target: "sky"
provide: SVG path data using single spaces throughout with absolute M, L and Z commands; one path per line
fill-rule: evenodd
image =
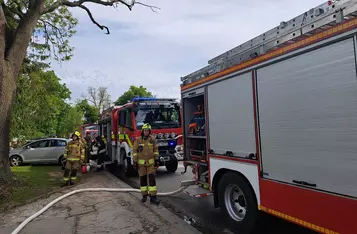
M 91 4 L 87 4 L 96 20 L 110 29 L 110 35 L 107 35 L 91 22 L 85 11 L 79 8 L 71 10 L 79 22 L 76 35 L 70 39 L 71 45 L 75 48 L 73 60 L 59 64 L 54 62 L 51 67 L 72 92 L 72 101 L 85 96 L 87 87 L 107 87 L 113 102 L 132 85 L 138 86 L 142 85 L 159 97 L 179 98 L 180 94 L 180 78 L 207 65 L 209 60 L 279 25 L 281 21 L 288 21 L 304 12 L 325 2 L 324 0 L 254 0 L 249 1 L 237 0 L 182 0 L 178 1 L 168 0 L 140 0 L 144 3 L 162 8 L 155 13 L 149 8 L 136 4 L 130 12 L 124 5 L 116 8 Z

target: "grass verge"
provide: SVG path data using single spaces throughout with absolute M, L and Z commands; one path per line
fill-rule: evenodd
M 30 166 L 26 166 L 14 167 L 10 168 L 14 175 L 14 179 L 12 183 L 6 186 L 8 191 L 8 196 L 4 199 L 0 199 L 0 209 L 5 210 L 9 207 L 24 204 L 28 201 L 32 199 L 47 193 L 59 187 L 63 173 L 61 169 L 58 165 L 32 165 Z

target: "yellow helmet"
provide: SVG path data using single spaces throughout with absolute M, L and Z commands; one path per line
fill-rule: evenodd
M 151 128 L 150 124 L 145 124 L 142 126 L 142 130 L 146 130 L 144 129 L 148 130 L 151 130 Z
M 74 135 L 77 135 L 75 136 L 80 137 L 80 133 L 77 131 L 75 131 Z

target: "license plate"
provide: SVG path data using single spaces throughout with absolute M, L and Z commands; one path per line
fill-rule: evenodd
M 158 142 L 157 144 L 159 147 L 162 146 L 168 146 L 168 142 Z

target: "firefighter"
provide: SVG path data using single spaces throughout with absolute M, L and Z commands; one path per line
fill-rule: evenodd
M 85 163 L 89 163 L 90 155 L 90 150 L 92 145 L 90 133 L 88 132 L 87 131 L 85 138 L 84 137 L 85 143 Z
M 105 144 L 107 145 L 107 141 L 104 135 L 102 135 L 102 139 Z
M 101 171 L 104 170 L 104 161 L 106 153 L 106 145 L 102 138 L 99 136 L 97 136 L 96 141 L 96 143 L 95 143 L 98 148 L 97 153 L 97 171 Z
M 158 160 L 158 156 L 159 154 L 157 145 L 154 137 L 151 136 L 151 126 L 148 124 L 143 124 L 142 129 L 141 136 L 137 137 L 134 143 L 133 150 L 133 165 L 135 169 L 138 169 L 140 180 L 140 189 L 143 195 L 142 202 L 146 202 L 149 194 L 150 198 L 150 202 L 157 205 L 160 203 L 157 199 L 157 189 L 155 177 L 156 169 L 160 164 Z
M 72 136 L 72 141 L 68 142 L 64 155 L 67 161 L 66 162 L 63 179 L 64 183 L 63 186 L 68 185 L 73 185 L 75 184 L 74 180 L 76 180 L 77 172 L 81 165 L 82 165 L 85 155 L 85 147 L 82 143 L 80 136 L 80 134 L 77 130 Z

